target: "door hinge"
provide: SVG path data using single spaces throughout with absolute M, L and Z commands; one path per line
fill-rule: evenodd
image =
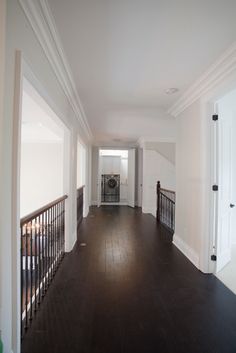
M 213 191 L 218 191 L 218 185 L 213 185 L 212 188 Z
M 214 121 L 218 121 L 218 114 L 214 114 L 213 116 L 212 114 L 212 120 Z
M 215 255 L 211 255 L 211 259 L 212 261 L 216 261 L 217 260 L 217 256 Z

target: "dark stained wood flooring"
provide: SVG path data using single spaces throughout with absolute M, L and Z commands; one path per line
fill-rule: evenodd
M 171 242 L 170 235 L 158 227 L 154 218 L 150 215 L 143 215 L 140 210 L 126 207 L 108 207 L 92 208 L 87 219 L 82 222 L 78 242 L 73 251 L 65 257 L 37 315 L 22 343 L 22 353 L 236 353 L 236 296 L 212 275 L 205 275 L 198 271 L 178 250 Z M 79 246 L 80 242 L 86 242 L 86 247 Z

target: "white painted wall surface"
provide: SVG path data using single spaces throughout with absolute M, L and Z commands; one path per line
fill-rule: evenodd
M 5 222 L 0 222 L 0 234 L 8 235 L 2 238 L 1 245 L 1 254 L 3 254 L 3 258 L 1 262 L 2 274 L 1 283 L 2 301 L 4 305 L 2 308 L 2 337 L 4 344 L 5 352 L 17 352 L 19 348 L 20 338 L 17 334 L 17 326 L 19 329 L 19 322 L 17 292 L 16 263 L 17 255 L 19 250 L 16 245 L 16 233 L 12 226 L 14 223 L 12 210 L 14 209 L 12 201 L 15 196 L 12 192 L 13 168 L 12 157 L 15 146 L 15 141 L 13 141 L 14 92 L 15 84 L 15 68 L 16 50 L 20 50 L 23 53 L 25 61 L 28 63 L 33 74 L 31 77 L 33 84 L 39 83 L 37 88 L 55 112 L 64 122 L 70 130 L 69 136 L 71 141 L 68 151 L 68 168 L 69 174 L 67 179 L 68 183 L 66 188 L 64 184 L 64 191 L 68 192 L 69 198 L 66 203 L 67 207 L 70 207 L 71 212 L 67 223 L 69 227 L 67 249 L 71 249 L 76 238 L 76 161 L 77 137 L 79 132 L 85 143 L 88 143 L 87 136 L 83 131 L 59 82 L 51 66 L 22 9 L 18 0 L 8 0 L 7 5 L 6 32 L 6 57 L 4 107 L 4 113 L 3 124 L 1 132 L 4 131 L 2 143 L 4 147 L 2 152 L 1 175 L 1 188 L 0 213 Z
M 177 117 L 177 127 L 176 160 L 176 218 L 174 242 L 179 246 L 184 253 L 188 255 L 195 264 L 199 267 L 199 257 L 202 229 L 203 195 L 203 170 L 204 166 L 203 161 L 204 145 L 201 143 L 203 138 L 201 125 L 202 115 L 200 100 L 193 104 L 181 114 Z
M 5 4 L 5 0 L 1 0 L 0 3 L 0 193 L 2 196 L 2 189 L 3 185 L 2 178 L 2 163 L 3 143 L 3 120 L 4 88 L 4 83 L 5 61 Z M 3 234 L 4 233 L 0 232 L 0 332 L 2 329 L 2 287 L 1 288 L 2 280 L 2 272 L 3 266 L 2 262 L 4 262 L 3 246 L 2 239 Z M 2 208 L 4 205 L 0 203 L 0 225 L 3 221 L 2 216 Z
M 144 149 L 143 154 L 143 192 L 142 209 L 144 213 L 150 213 L 156 217 L 156 183 L 160 179 L 162 187 L 171 190 L 175 190 L 175 166 L 169 161 L 156 151 Z
M 231 203 L 235 205 L 235 207 L 231 210 L 232 214 L 231 221 L 231 230 L 232 244 L 236 244 L 236 137 L 236 93 L 233 102 L 234 107 L 233 108 L 232 130 L 232 154 L 231 152 L 232 158 L 232 198 Z
M 101 167 L 101 174 L 120 174 L 121 170 L 121 160 L 120 156 L 102 156 L 100 157 Z
M 96 205 L 97 204 L 98 188 L 98 170 L 99 152 L 99 148 L 93 146 L 91 155 L 92 159 L 91 167 L 92 171 L 91 176 L 91 203 Z
M 23 143 L 21 150 L 21 194 L 20 215 L 22 217 L 34 211 L 52 201 L 63 195 L 63 143 Z
M 85 185 L 86 179 L 86 147 L 85 147 L 79 142 L 78 141 L 77 148 L 77 188 L 82 187 L 80 186 Z

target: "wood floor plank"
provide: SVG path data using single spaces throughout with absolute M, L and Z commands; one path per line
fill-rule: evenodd
M 213 275 L 204 275 L 189 262 L 171 242 L 171 236 L 162 228 L 157 225 L 155 219 L 150 215 L 145 215 L 137 208 L 108 206 L 99 208 L 92 207 L 88 218 L 83 220 L 78 237 L 78 241 L 72 252 L 66 255 L 31 327 L 25 336 L 22 345 L 22 353 L 158 353 L 236 353 L 236 296 L 230 291 Z M 79 246 L 82 242 L 87 244 L 83 247 Z

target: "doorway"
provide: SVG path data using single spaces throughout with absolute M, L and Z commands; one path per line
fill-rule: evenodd
M 112 149 L 99 149 L 98 174 L 98 206 L 103 205 L 128 205 L 131 207 L 135 207 L 135 149 L 124 150 Z
M 19 234 L 17 235 L 20 249 L 20 264 L 17 268 L 20 286 L 18 292 L 20 312 L 21 336 L 23 338 L 37 312 L 49 286 L 63 258 L 65 251 L 65 230 L 66 226 L 65 217 L 69 213 L 66 206 L 67 198 L 65 181 L 68 171 L 64 168 L 66 157 L 68 129 L 27 79 L 23 77 L 22 81 L 21 102 L 21 112 L 19 116 L 19 126 L 20 132 L 18 142 L 19 149 L 18 166 L 19 173 L 18 178 L 19 187 L 17 191 L 17 200 L 19 204 L 19 209 L 17 214 Z
M 216 251 L 216 258 L 215 275 L 230 289 L 236 294 L 236 207 L 235 209 L 236 201 L 236 142 L 234 136 L 236 136 L 236 90 L 233 90 L 220 99 L 216 102 L 216 111 L 218 116 L 218 120 L 215 129 L 216 163 L 216 177 L 218 189 L 216 199 L 216 217 L 215 215 L 216 239 L 215 245 Z

